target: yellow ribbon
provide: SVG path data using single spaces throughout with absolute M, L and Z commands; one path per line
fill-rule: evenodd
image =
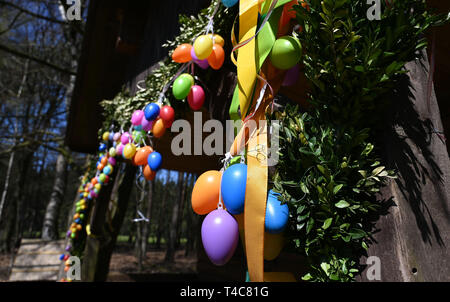
M 256 79 L 257 67 L 255 57 L 255 46 L 256 40 L 252 39 L 251 41 L 239 49 L 237 63 L 237 78 L 239 90 L 239 101 L 242 120 L 245 116 L 251 99 L 252 92 Z M 239 41 L 242 42 L 252 37 L 256 33 L 259 5 L 259 0 L 242 0 L 238 2 L 240 6 L 239 17 Z

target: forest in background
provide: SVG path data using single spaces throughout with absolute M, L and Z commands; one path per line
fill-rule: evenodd
M 63 239 L 69 224 L 69 215 L 77 199 L 81 178 L 90 160 L 89 155 L 70 151 L 64 144 L 68 113 L 82 43 L 87 11 L 88 1 L 81 1 L 81 21 L 66 22 L 64 13 L 67 9 L 66 1 L 52 0 L 37 1 L 31 0 L 0 0 L 0 192 L 0 253 L 11 253 L 19 246 L 21 238 Z M 166 257 L 170 262 L 175 248 L 186 247 L 188 252 L 195 250 L 197 229 L 199 228 L 198 219 L 190 210 L 190 195 L 196 175 L 162 170 L 151 185 L 146 181 L 144 193 L 140 188 L 145 184 L 134 184 L 126 216 L 118 240 L 140 247 L 144 241 L 152 244 L 154 248 L 169 248 Z M 132 221 L 137 217 L 138 208 L 149 219 L 149 223 Z M 136 257 L 142 257 L 142 248 L 136 248 Z M 179 226 L 175 229 L 168 227 L 174 224 Z

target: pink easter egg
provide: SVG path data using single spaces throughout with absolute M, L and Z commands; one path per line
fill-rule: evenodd
M 127 132 L 124 132 L 121 137 L 121 142 L 124 146 L 125 145 L 132 141 L 131 135 Z
M 195 86 L 192 86 L 188 96 L 188 103 L 192 110 L 199 110 L 203 105 L 205 99 L 205 95 L 204 91 L 202 87 L 198 85 L 193 85 Z
M 118 141 L 121 137 L 121 133 L 118 132 L 114 134 L 113 139 L 114 141 Z
M 135 110 L 133 114 L 132 115 L 131 120 L 132 124 L 136 126 L 141 125 L 142 118 L 144 115 L 144 111 L 140 110 Z
M 118 155 L 122 155 L 124 147 L 124 144 L 120 143 L 119 143 L 116 148 L 116 154 Z

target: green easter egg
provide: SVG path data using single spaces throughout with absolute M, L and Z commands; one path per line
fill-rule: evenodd
M 176 99 L 180 100 L 185 99 L 188 95 L 192 86 L 194 81 L 192 76 L 188 74 L 185 74 L 180 76 L 174 81 L 172 89 L 173 94 Z
M 270 59 L 272 63 L 276 68 L 284 70 L 289 69 L 296 65 L 299 61 L 301 57 L 302 53 L 302 47 L 299 40 L 291 36 L 284 36 L 277 39 L 274 44 L 270 54 Z

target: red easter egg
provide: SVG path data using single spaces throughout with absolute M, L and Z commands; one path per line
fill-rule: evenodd
M 175 116 L 174 109 L 170 106 L 166 105 L 162 107 L 160 111 L 160 117 L 164 122 L 164 126 L 165 124 L 166 128 L 170 128 L 174 120 Z
M 198 85 L 193 85 L 195 86 L 192 86 L 188 96 L 188 103 L 192 110 L 199 110 L 203 105 L 205 99 L 205 95 L 204 91 L 202 87 Z

